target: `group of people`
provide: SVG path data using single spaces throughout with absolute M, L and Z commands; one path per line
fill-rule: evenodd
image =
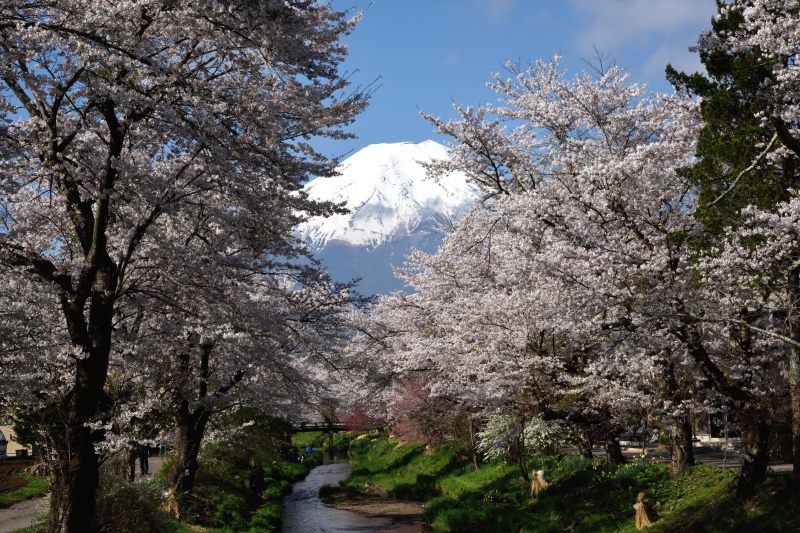
M 128 453 L 127 461 L 129 469 L 129 479 L 132 483 L 135 479 L 135 470 L 137 458 L 139 463 L 140 472 L 140 476 L 145 478 L 149 473 L 149 463 L 150 449 L 148 445 L 139 443 L 135 443 L 130 446 Z
M 293 446 L 288 445 L 281 449 L 280 455 L 286 460 L 292 462 L 298 462 L 302 463 L 309 456 L 313 454 L 313 446 L 307 446 L 303 454 L 298 454 L 298 450 Z

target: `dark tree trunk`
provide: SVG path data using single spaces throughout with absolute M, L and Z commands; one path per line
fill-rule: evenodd
M 626 462 L 621 450 L 620 444 L 618 439 L 614 437 L 607 439 L 605 446 L 606 458 L 607 462 L 612 465 L 620 465 Z
M 478 455 L 477 445 L 476 440 L 476 431 L 474 425 L 474 421 L 472 417 L 468 415 L 468 423 L 469 443 L 472 459 L 473 464 L 476 470 L 480 470 L 480 463 Z
M 683 472 L 686 468 L 695 464 L 692 440 L 692 427 L 687 416 L 675 421 L 676 425 L 669 437 L 669 446 L 671 457 L 670 472 L 673 477 Z
M 89 429 L 82 427 L 72 427 L 66 440 L 61 442 L 55 451 L 57 459 L 52 471 L 50 506 L 48 528 L 48 533 L 87 532 L 95 531 L 93 520 L 96 505 L 95 500 L 99 477 L 98 459 L 95 453 L 93 444 L 94 440 Z
M 192 493 L 197 471 L 199 466 L 198 456 L 202 443 L 207 422 L 210 414 L 199 407 L 195 411 L 187 416 L 179 416 L 177 421 L 178 425 L 178 441 L 175 460 L 167 475 L 168 482 L 175 490 L 176 494 Z
M 748 495 L 757 484 L 762 482 L 766 477 L 768 462 L 769 438 L 769 420 L 766 413 L 762 412 L 748 413 L 742 424 L 742 437 L 744 448 L 744 456 L 737 485 L 737 495 Z
M 195 345 L 199 356 L 199 365 L 197 369 L 198 385 L 197 399 L 200 404 L 193 410 L 189 410 L 190 403 L 185 399 L 176 398 L 175 417 L 179 438 L 176 454 L 176 460 L 167 475 L 167 480 L 175 490 L 176 494 L 191 493 L 193 488 L 197 471 L 199 466 L 198 457 L 203 441 L 207 424 L 214 411 L 203 407 L 202 402 L 210 396 L 219 398 L 228 392 L 239 383 L 244 376 L 244 372 L 237 372 L 226 385 L 218 387 L 216 392 L 209 392 L 210 364 L 210 355 L 214 347 L 214 342 L 207 342 Z M 177 355 L 179 364 L 186 376 L 191 373 L 191 353 L 185 352 Z
M 793 479 L 796 485 L 800 485 L 800 348 L 791 344 L 788 349 L 789 361 L 789 393 L 791 416 Z M 788 333 L 790 338 L 795 341 L 800 342 L 800 268 L 793 268 L 789 270 L 788 288 L 789 306 L 788 321 Z
M 524 456 L 521 454 L 517 454 L 517 465 L 520 471 L 522 477 L 526 483 L 530 483 L 530 479 L 529 474 L 527 467 L 525 463 Z
M 518 467 L 520 471 L 521 475 L 527 484 L 531 483 L 528 470 L 525 460 L 524 453 L 524 441 L 522 436 L 518 437 L 513 451 L 516 461 Z
M 46 426 L 52 476 L 52 488 L 48 533 L 85 533 L 94 531 L 95 499 L 99 479 L 98 460 L 93 445 L 102 438 L 102 433 L 88 428 L 89 423 L 106 421 L 103 405 L 112 335 L 113 317 L 119 271 L 117 265 L 107 254 L 107 233 L 111 212 L 111 196 L 105 192 L 114 189 L 117 172 L 114 162 L 122 153 L 127 127 L 117 119 L 115 105 L 111 99 L 92 99 L 93 105 L 108 127 L 103 171 L 98 173 L 101 194 L 89 197 L 79 186 L 80 180 L 71 179 L 65 170 L 63 154 L 73 138 L 60 130 L 59 108 L 62 98 L 57 96 L 49 106 L 41 105 L 32 114 L 42 119 L 49 142 L 42 144 L 39 156 L 48 167 L 51 193 L 64 202 L 64 212 L 72 223 L 69 231 L 75 238 L 83 258 L 80 274 L 59 268 L 45 255 L 13 246 L 3 248 L 0 259 L 7 266 L 24 268 L 56 290 L 74 358 L 74 381 L 66 392 L 49 406 L 55 415 Z M 80 82 L 77 76 L 69 85 Z M 131 243 L 130 250 L 134 249 L 137 243 Z
M 587 431 L 579 427 L 575 427 L 574 430 L 575 440 L 581 457 L 588 459 L 593 459 L 593 442 L 591 437 Z
M 85 300 L 76 296 L 62 295 L 62 305 L 73 345 L 80 348 L 86 356 L 76 362 L 75 385 L 55 409 L 61 416 L 50 429 L 51 448 L 54 453 L 53 475 L 48 526 L 48 533 L 85 533 L 95 531 L 98 525 L 94 523 L 96 504 L 96 494 L 99 481 L 99 463 L 93 444 L 103 439 L 100 433 L 87 427 L 88 423 L 104 419 L 107 415 L 103 412 L 104 388 L 107 375 L 112 333 L 113 303 L 112 291 L 108 290 L 107 294 L 92 294 L 89 298 L 88 324 L 83 311 Z M 96 287 L 110 287 L 115 281 L 113 265 L 105 255 L 106 261 L 98 260 L 99 266 L 94 276 Z

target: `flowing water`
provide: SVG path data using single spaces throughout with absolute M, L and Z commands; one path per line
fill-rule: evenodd
M 318 495 L 320 488 L 325 485 L 336 485 L 348 476 L 353 466 L 346 463 L 334 463 L 315 467 L 304 480 L 295 484 L 292 493 L 283 499 L 283 533 L 367 532 L 389 531 L 393 533 L 415 533 L 423 530 L 421 526 L 398 522 L 388 517 L 369 516 L 349 511 L 336 509 L 323 505 Z

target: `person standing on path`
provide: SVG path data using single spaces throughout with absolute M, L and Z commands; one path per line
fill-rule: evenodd
M 261 464 L 254 461 L 251 462 L 251 469 L 249 482 L 253 497 L 256 502 L 260 501 L 264 490 L 266 487 L 265 476 L 265 472 Z
M 149 475 L 149 447 L 145 444 L 138 444 L 138 452 L 140 471 L 140 475 L 143 477 Z

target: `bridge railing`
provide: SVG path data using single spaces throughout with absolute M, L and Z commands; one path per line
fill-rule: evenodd
M 302 422 L 292 426 L 295 431 L 342 431 L 346 430 L 346 425 L 342 423 L 308 422 Z

